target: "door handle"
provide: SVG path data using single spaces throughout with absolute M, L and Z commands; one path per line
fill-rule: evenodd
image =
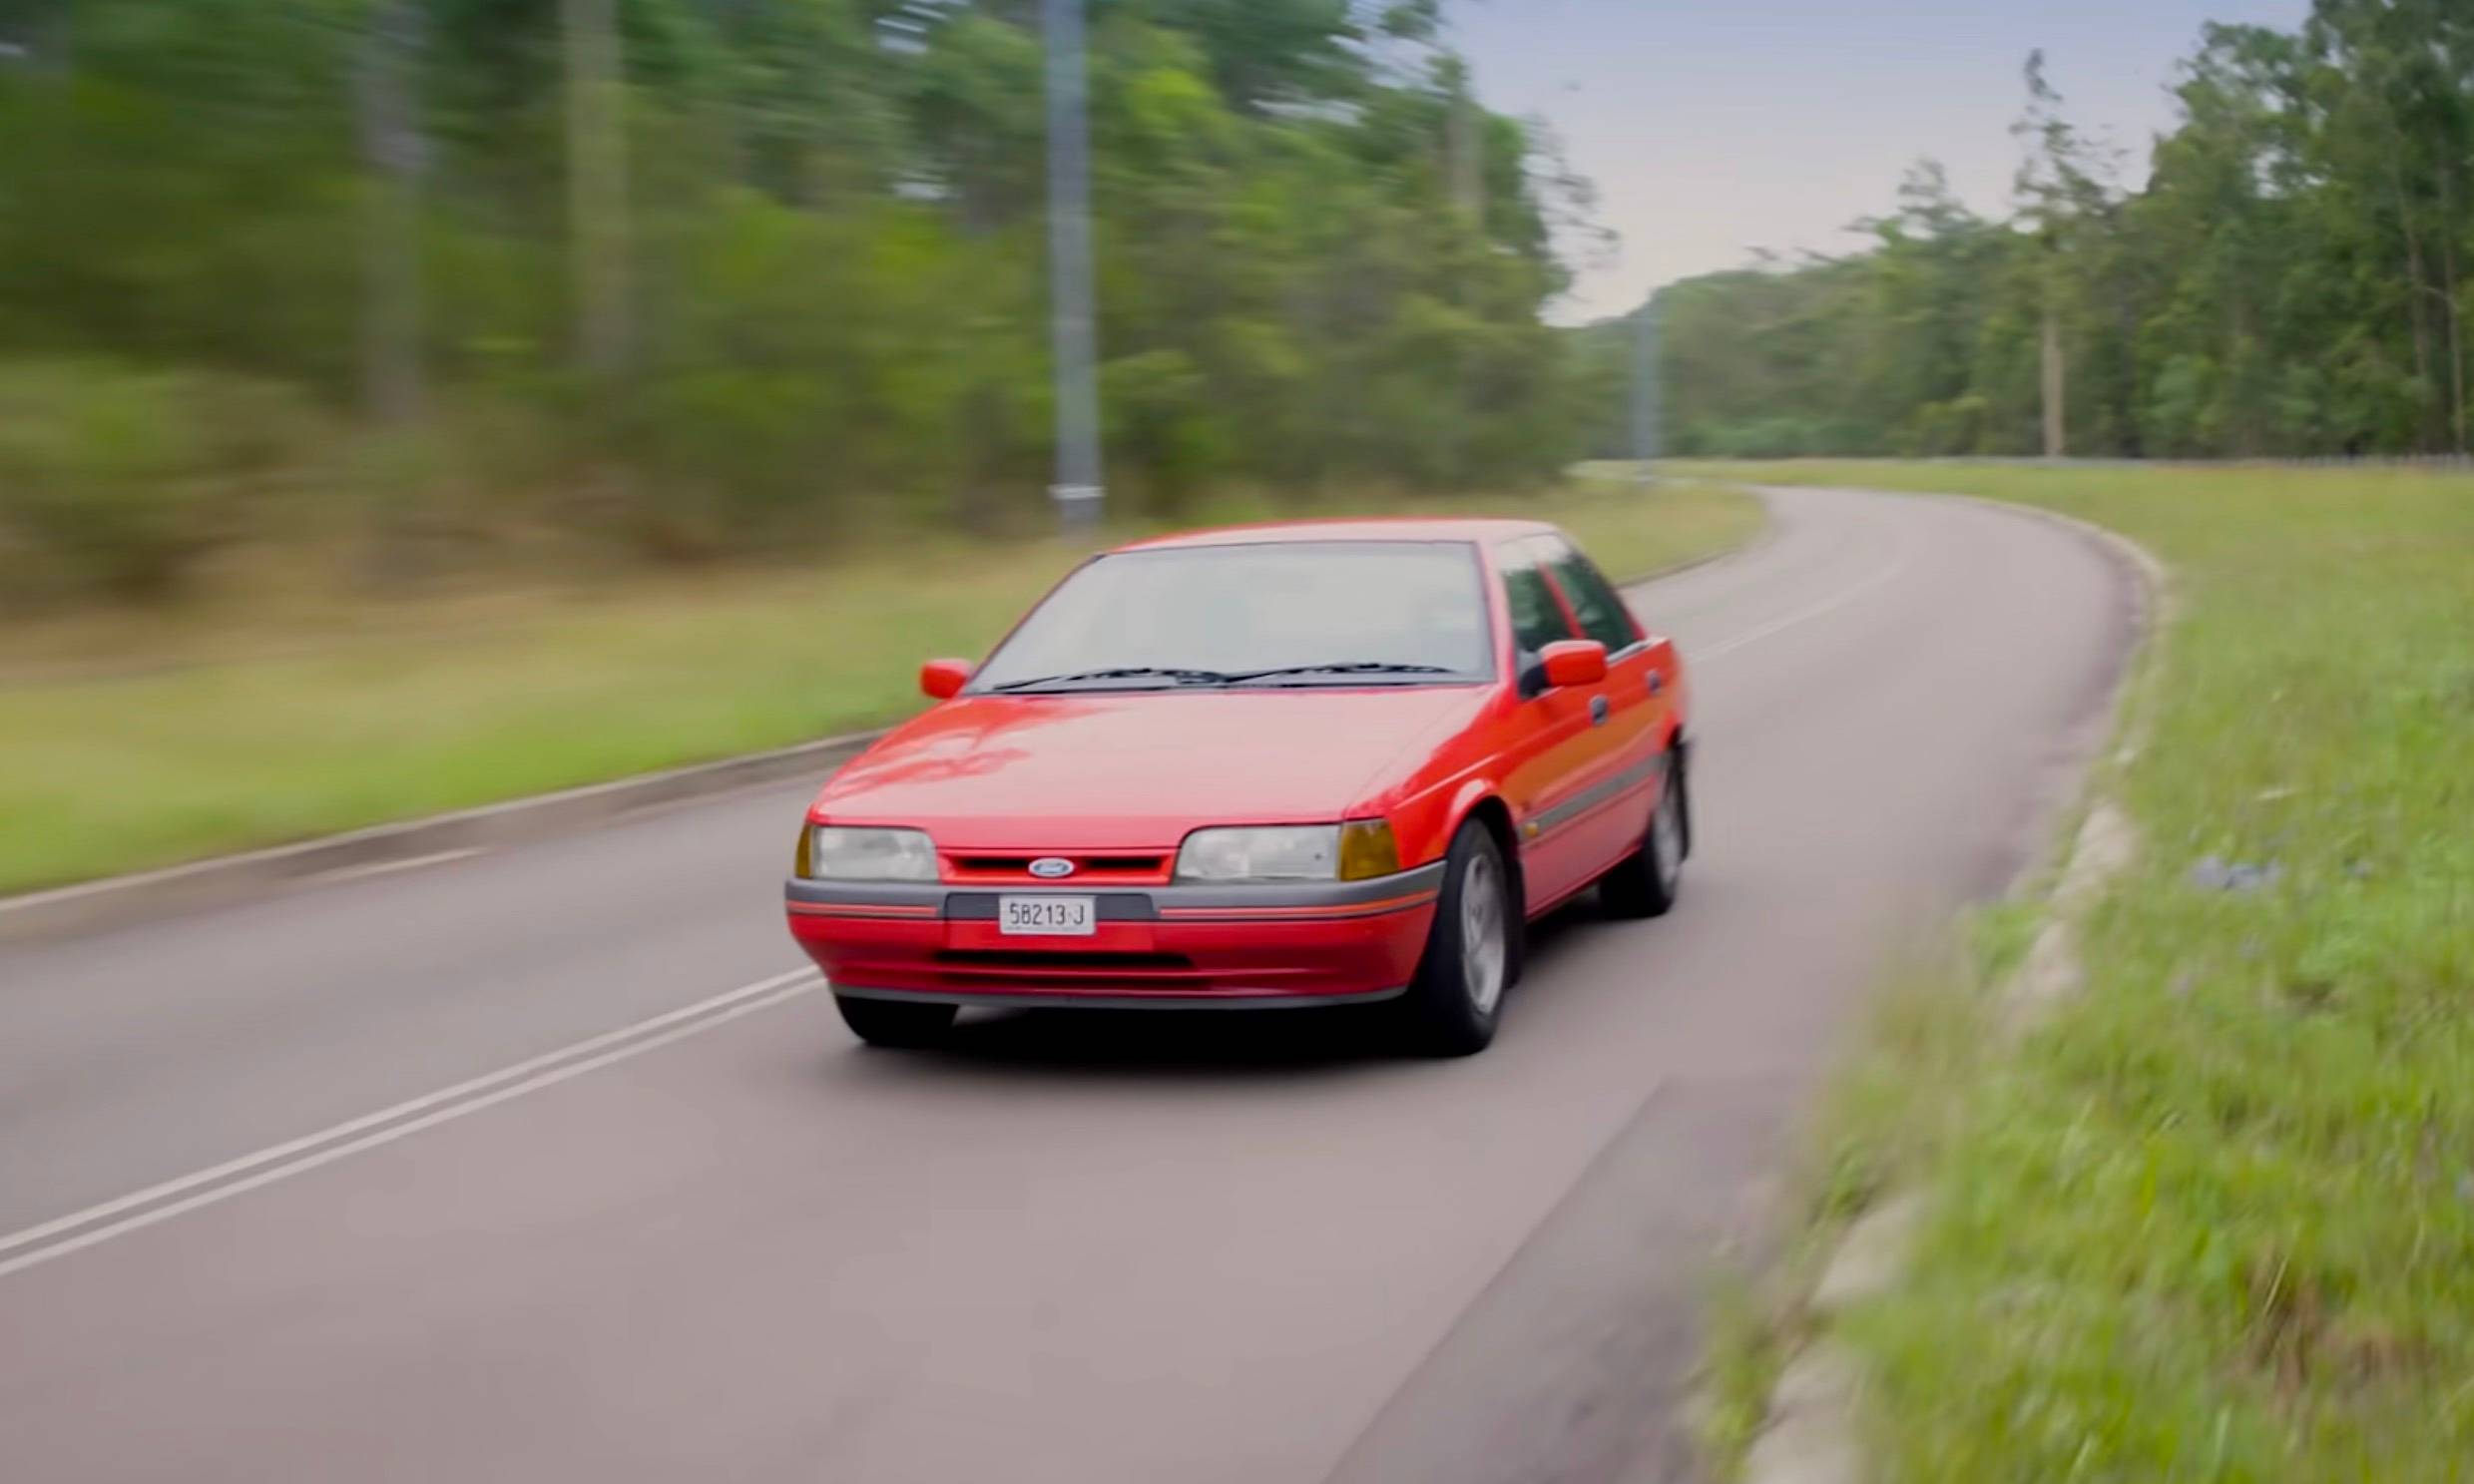
M 1612 708 L 1607 697 L 1602 695 L 1591 698 L 1590 711 L 1593 726 L 1603 726 L 1608 722 Z
M 1647 680 L 1648 691 L 1654 697 L 1663 694 L 1665 687 L 1665 681 L 1662 673 L 1654 670 L 1649 673 Z

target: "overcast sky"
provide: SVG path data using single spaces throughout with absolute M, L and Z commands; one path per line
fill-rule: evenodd
M 1631 309 L 1655 283 L 1743 263 L 1754 248 L 1844 250 L 1848 223 L 1887 210 L 1906 165 L 1927 154 L 1944 162 L 1961 196 L 1982 212 L 2003 210 L 2018 156 L 2007 130 L 2022 108 L 2021 66 L 2031 48 L 2046 50 L 2049 75 L 2081 126 L 2109 131 L 2128 152 L 2132 179 L 2144 179 L 2149 140 L 2175 117 L 2168 86 L 2208 20 L 2295 26 L 2306 0 L 1453 0 L 1457 44 L 1473 57 L 1483 98 L 1499 112 L 1544 116 L 1564 140 L 1573 165 L 1601 192 L 1600 220 L 1623 238 L 1611 262 L 1587 274 L 1556 318 L 1575 321 Z

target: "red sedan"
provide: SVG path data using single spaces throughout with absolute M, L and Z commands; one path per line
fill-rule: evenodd
M 790 930 L 827 976 L 847 1025 L 872 1045 L 930 1045 L 966 1006 L 1272 1008 L 1390 1002 L 1419 1045 L 1447 1055 L 1484 1049 L 1520 967 L 1524 924 L 1595 883 L 1613 912 L 1652 917 L 1671 908 L 1690 843 L 1686 680 L 1672 643 L 1647 634 L 1610 583 L 1561 531 L 1532 521 L 1396 520 L 1271 525 L 1141 542 L 1093 559 L 1067 578 L 977 668 L 949 659 L 924 666 L 921 687 L 940 704 L 878 742 L 825 785 L 809 810 L 786 891 Z

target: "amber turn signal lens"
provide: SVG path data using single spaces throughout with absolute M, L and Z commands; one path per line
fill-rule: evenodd
M 1341 826 L 1338 855 L 1338 878 L 1343 881 L 1364 880 L 1398 873 L 1401 868 L 1397 843 L 1388 821 L 1377 819 L 1346 822 Z

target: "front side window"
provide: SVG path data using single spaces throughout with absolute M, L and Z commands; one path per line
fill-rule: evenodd
M 1576 637 L 1538 561 L 1536 552 L 1528 542 L 1518 542 L 1501 549 L 1497 553 L 1509 619 L 1523 665 L 1534 659 L 1547 645 Z
M 1638 624 L 1618 594 L 1595 565 L 1566 541 L 1547 537 L 1541 546 L 1541 556 L 1573 609 L 1587 637 L 1604 645 L 1612 655 L 1637 643 L 1643 637 Z
M 972 693 L 1222 686 L 1448 684 L 1490 680 L 1493 671 L 1480 569 L 1474 548 L 1464 543 L 1403 541 L 1272 542 L 1145 549 L 1106 555 L 1079 570 L 1033 612 L 972 679 Z

